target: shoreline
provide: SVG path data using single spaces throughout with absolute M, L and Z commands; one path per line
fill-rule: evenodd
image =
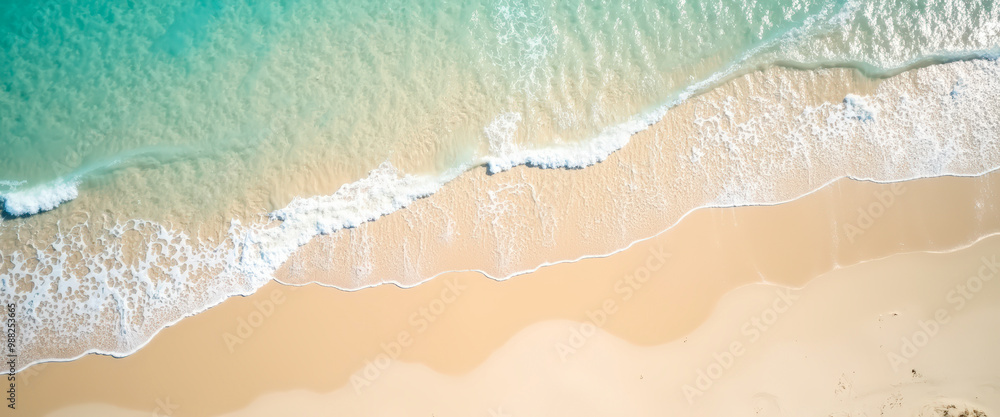
M 312 281 L 301 283 L 290 283 L 274 278 L 252 292 L 232 295 L 221 301 L 200 311 L 184 316 L 165 326 L 151 336 L 147 342 L 129 353 L 119 354 L 113 352 L 89 351 L 72 358 L 46 359 L 30 363 L 23 368 L 19 368 L 18 373 L 26 371 L 32 366 L 54 363 L 71 362 L 92 355 L 122 359 L 138 352 L 155 338 L 158 333 L 178 324 L 183 320 L 203 313 L 231 299 L 251 297 L 262 288 L 272 283 L 290 287 L 307 287 L 314 286 L 347 292 L 355 292 L 383 286 L 391 286 L 401 289 L 409 289 L 428 282 L 438 277 L 451 274 L 476 273 L 487 279 L 501 282 L 524 275 L 529 275 L 547 267 L 574 263 L 586 260 L 607 258 L 627 250 L 638 244 L 654 239 L 667 232 L 694 212 L 702 210 L 755 207 L 769 207 L 790 203 L 821 191 L 825 188 L 840 181 L 847 180 L 887 185 L 904 183 L 917 180 L 936 178 L 976 178 L 992 174 L 1000 171 L 1000 167 L 979 174 L 950 174 L 916 177 L 908 179 L 888 181 L 880 181 L 872 179 L 862 179 L 846 176 L 835 179 L 801 196 L 778 202 L 739 205 L 701 206 L 690 210 L 670 226 L 653 235 L 633 241 L 625 247 L 605 254 L 581 256 L 577 258 L 541 264 L 533 268 L 512 273 L 504 277 L 495 277 L 481 269 L 450 270 L 442 271 L 421 281 L 408 285 L 393 281 L 384 281 L 359 287 L 342 287 L 317 281 Z M 952 248 L 937 250 L 922 250 L 894 253 L 885 257 L 910 253 L 947 253 L 964 249 L 980 241 L 1000 234 L 999 230 L 998 232 L 981 236 L 969 243 Z M 883 259 L 883 257 L 866 260 L 860 263 Z M 10 371 L 2 370 L 0 375 L 7 375 Z
M 447 416 L 505 412 L 510 415 L 541 416 L 555 408 L 577 415 L 607 415 L 608 411 L 623 410 L 633 416 L 686 411 L 694 415 L 802 415 L 821 409 L 823 414 L 878 413 L 885 416 L 948 415 L 950 409 L 968 415 L 991 415 L 1000 405 L 995 394 L 999 363 L 990 354 L 1000 343 L 999 337 L 985 337 L 981 345 L 970 346 L 966 341 L 1000 320 L 1000 311 L 990 302 L 1000 299 L 996 282 L 1000 241 L 995 236 L 955 252 L 898 254 L 824 274 L 797 291 L 789 292 L 770 284 L 750 284 L 727 293 L 703 324 L 682 339 L 656 346 L 638 346 L 598 328 L 568 361 L 558 361 L 549 349 L 565 342 L 564 335 L 583 328 L 579 323 L 553 319 L 525 327 L 471 372 L 459 376 L 444 374 L 415 363 L 401 363 L 384 371 L 375 392 L 354 393 L 348 386 L 328 393 L 302 389 L 265 394 L 246 407 L 224 416 L 267 416 L 283 410 L 303 415 L 317 415 L 334 410 L 349 414 L 406 412 Z M 966 279 L 980 277 L 984 287 L 959 302 L 951 297 Z M 755 318 L 767 323 L 756 332 L 744 332 Z M 565 373 L 597 379 L 576 382 Z M 398 406 L 386 405 L 383 398 L 393 398 Z M 976 267 L 990 268 L 985 277 Z M 844 302 L 852 302 L 852 309 L 842 309 Z M 918 279 L 920 289 L 908 289 Z M 778 315 L 769 323 L 768 312 Z
M 165 330 L 144 349 L 131 356 L 119 359 L 100 356 L 89 356 L 70 363 L 52 363 L 39 370 L 25 389 L 21 402 L 38 405 L 37 400 L 29 400 L 32 392 L 59 392 L 64 391 L 52 385 L 56 380 L 76 380 L 59 369 L 75 369 L 114 385 L 135 385 L 127 381 L 142 374 L 126 369 L 138 368 L 143 369 L 168 367 L 155 372 L 171 372 L 169 362 L 197 353 L 203 374 L 217 362 L 232 363 L 225 366 L 226 371 L 208 372 L 216 378 L 255 381 L 253 385 L 275 383 L 275 375 L 261 380 L 254 370 L 237 367 L 267 361 L 234 358 L 226 352 L 226 345 L 219 335 L 226 332 L 232 333 L 232 317 L 244 317 L 256 310 L 254 303 L 264 302 L 275 290 L 283 293 L 286 299 L 264 325 L 253 330 L 252 339 L 246 339 L 254 345 L 240 343 L 236 349 L 246 348 L 263 354 L 263 345 L 290 343 L 296 346 L 309 346 L 319 343 L 323 345 L 309 350 L 322 356 L 304 352 L 296 354 L 313 357 L 296 359 L 314 364 L 310 368 L 331 366 L 331 359 L 342 376 L 339 384 L 331 381 L 332 374 L 314 383 L 314 390 L 324 391 L 350 385 L 351 368 L 364 367 L 365 359 L 372 360 L 374 353 L 363 353 L 368 349 L 379 351 L 378 344 L 393 341 L 400 328 L 424 338 L 401 355 L 398 360 L 404 363 L 419 363 L 431 357 L 448 359 L 435 359 L 431 369 L 453 375 L 460 375 L 473 369 L 493 351 L 506 344 L 518 330 L 547 317 L 585 323 L 587 319 L 585 312 L 599 305 L 614 283 L 621 280 L 621 274 L 627 265 L 642 265 L 652 244 L 667 245 L 665 249 L 681 259 L 702 259 L 681 269 L 689 274 L 699 271 L 717 271 L 710 274 L 718 278 L 694 280 L 690 277 L 678 280 L 664 279 L 677 273 L 672 265 L 656 273 L 658 285 L 668 285 L 655 290 L 648 286 L 647 299 L 639 302 L 646 309 L 654 305 L 667 305 L 656 308 L 655 317 L 688 317 L 682 321 L 658 330 L 625 330 L 642 323 L 651 311 L 642 314 L 623 312 L 616 315 L 615 320 L 620 323 L 604 329 L 613 335 L 638 346 L 655 346 L 679 338 L 695 329 L 717 308 L 712 300 L 750 284 L 768 282 L 798 288 L 817 275 L 799 275 L 815 271 L 821 274 L 846 267 L 840 261 L 854 258 L 847 249 L 844 256 L 836 256 L 831 252 L 823 253 L 822 247 L 829 244 L 830 235 L 824 238 L 816 234 L 834 215 L 829 213 L 816 216 L 816 209 L 827 207 L 830 199 L 845 199 L 838 205 L 853 209 L 873 198 L 872 192 L 890 190 L 893 185 L 867 183 L 844 179 L 846 183 L 827 187 L 819 193 L 783 205 L 709 209 L 699 211 L 687 217 L 663 239 L 618 253 L 607 258 L 591 259 L 543 268 L 527 276 L 504 281 L 496 281 L 475 273 L 459 273 L 407 289 L 391 286 L 380 286 L 357 292 L 347 292 L 319 286 L 291 287 L 274 282 L 252 296 L 237 298 Z M 950 190 L 966 197 L 962 202 L 953 201 L 943 205 L 940 210 L 950 207 L 975 207 L 976 194 L 969 191 L 989 189 L 988 185 L 1000 180 L 1000 173 L 988 177 L 970 178 L 930 178 L 910 183 L 898 204 L 891 207 L 893 217 L 882 217 L 880 225 L 867 230 L 857 244 L 863 246 L 895 235 L 906 224 L 894 224 L 915 213 L 930 217 L 936 209 L 924 203 L 940 199 L 940 191 Z M 418 333 L 415 327 L 406 324 L 406 315 L 437 299 L 437 292 L 444 290 L 457 277 L 462 284 L 472 286 L 462 295 L 476 300 L 458 300 L 426 333 Z M 799 238 L 775 239 L 775 247 L 752 254 L 752 258 L 732 261 L 744 266 L 728 272 L 723 271 L 736 267 L 712 267 L 716 259 L 731 259 L 725 255 L 714 255 L 716 242 L 731 242 L 725 253 L 746 252 L 740 242 L 751 237 L 762 238 L 755 230 L 754 223 L 758 227 L 777 227 Z M 969 246 L 985 239 L 980 233 L 998 233 L 1000 225 L 993 221 L 988 225 L 968 223 L 961 228 L 935 232 L 933 236 L 909 237 L 913 242 L 928 242 L 916 245 L 925 249 L 950 250 L 941 246 L 951 242 L 959 246 Z M 478 336 L 486 339 L 486 344 L 468 351 L 455 350 L 455 346 L 440 343 L 454 339 L 435 334 L 446 326 L 457 334 L 482 333 L 485 329 L 475 330 L 481 323 L 492 323 L 488 331 Z M 528 310 L 549 311 L 541 316 L 532 316 L 539 313 L 509 311 L 502 313 L 517 317 L 497 318 L 487 311 L 476 310 L 475 305 L 487 303 L 487 293 L 494 304 L 533 306 Z M 881 259 L 913 248 L 879 242 L 878 250 L 859 248 L 873 259 Z M 331 332 L 362 346 L 356 349 L 340 347 L 324 337 L 312 333 L 318 330 Z M 303 376 L 287 379 L 310 367 L 289 364 L 290 369 L 276 371 L 283 384 L 290 384 Z M 292 309 L 304 309 L 301 318 L 285 322 L 280 315 Z M 810 254 L 812 260 L 789 263 L 785 258 L 790 253 Z M 213 322 L 216 329 L 201 336 L 190 334 L 191 330 Z M 452 328 L 442 320 L 464 316 L 465 327 Z M 351 332 L 371 333 L 361 329 L 372 326 L 382 329 L 370 336 L 346 336 Z M 177 339 L 182 334 L 196 346 L 178 345 Z M 378 321 L 357 320 L 344 320 L 358 314 Z M 807 247 L 797 248 L 800 237 L 812 243 Z M 731 225 L 706 236 L 704 232 L 727 224 Z M 302 337 L 324 340 L 289 342 Z M 221 386 L 227 383 L 202 381 L 210 386 Z M 393 324 L 391 317 L 397 317 L 404 325 Z M 184 394 L 172 394 L 171 399 L 185 398 Z M 787 224 L 791 218 L 800 227 L 792 227 Z M 692 246 L 691 252 L 683 252 L 683 247 Z M 402 313 L 387 313 L 385 307 Z M 937 219 L 937 223 L 948 224 L 946 219 Z M 90 393 L 89 397 L 100 398 L 100 394 Z M 332 308 L 341 313 L 322 310 Z M 129 408 L 142 409 L 141 404 Z M 189 398 L 189 407 L 196 407 Z M 196 372 L 194 367 L 184 373 Z M 692 302 L 691 295 L 700 300 Z M 756 276 L 765 271 L 765 276 Z
M 558 208 L 556 216 L 543 219 L 547 214 L 539 212 L 531 214 L 539 217 L 539 224 L 532 225 L 514 224 L 515 228 L 521 227 L 524 237 L 537 239 L 529 244 L 544 250 L 526 260 L 519 257 L 530 249 L 503 247 L 500 242 L 510 236 L 501 236 L 499 227 L 486 225 L 485 232 L 478 231 L 479 224 L 463 226 L 466 233 L 478 233 L 494 234 L 494 253 L 488 253 L 489 247 L 483 253 L 471 254 L 467 262 L 448 263 L 449 259 L 431 259 L 435 266 L 420 265 L 418 261 L 416 266 L 408 264 L 408 260 L 401 261 L 385 257 L 392 253 L 391 247 L 400 243 L 397 236 L 440 232 L 441 228 L 426 227 L 426 231 L 412 233 L 412 227 L 408 231 L 403 224 L 411 222 L 415 212 L 425 212 L 428 206 L 437 207 L 437 203 L 444 199 L 445 210 L 458 210 L 464 212 L 483 211 L 482 199 L 464 202 L 465 206 L 450 205 L 447 199 L 463 192 L 455 189 L 467 190 L 471 187 L 482 194 L 504 191 L 501 187 L 516 186 L 529 187 L 534 194 L 538 185 L 547 186 L 549 181 L 561 182 L 572 187 L 582 184 L 586 186 L 601 185 L 587 182 L 606 174 L 610 170 L 618 182 L 614 186 L 623 189 L 621 195 L 628 192 L 626 187 L 631 185 L 626 178 L 622 178 L 623 170 L 615 171 L 607 165 L 626 163 L 638 163 L 651 152 L 659 152 L 658 146 L 685 148 L 692 139 L 682 132 L 676 137 L 669 137 L 664 144 L 659 136 L 661 130 L 668 131 L 680 122 L 688 122 L 688 112 L 696 112 L 699 104 L 719 102 L 718 98 L 734 92 L 747 93 L 741 89 L 755 91 L 760 88 L 758 81 L 772 78 L 783 79 L 781 70 L 774 70 L 767 73 L 754 73 L 740 78 L 688 101 L 677 107 L 677 111 L 653 124 L 654 128 L 644 130 L 630 137 L 628 143 L 639 142 L 639 144 L 621 149 L 611 154 L 608 161 L 590 167 L 586 170 L 547 170 L 524 167 L 490 176 L 478 175 L 488 168 L 482 167 L 463 173 L 432 196 L 415 200 L 402 209 L 380 217 L 376 221 L 364 223 L 353 229 L 341 229 L 336 233 L 312 237 L 310 243 L 296 249 L 273 275 L 273 279 L 286 285 L 295 285 L 314 281 L 321 285 L 347 290 L 367 288 L 385 283 L 392 283 L 399 287 L 411 287 L 451 271 L 477 271 L 491 278 L 502 276 L 507 278 L 536 271 L 542 267 L 613 255 L 644 241 L 660 235 L 700 208 L 711 207 L 750 207 L 780 204 L 802 198 L 844 178 L 863 178 L 869 181 L 890 183 L 899 181 L 884 179 L 888 177 L 910 178 L 897 172 L 894 176 L 887 174 L 888 168 L 875 164 L 864 169 L 864 161 L 849 161 L 848 167 L 840 167 L 837 161 L 829 162 L 839 167 L 820 167 L 817 171 L 821 177 L 829 177 L 825 182 L 820 178 L 814 183 L 811 177 L 803 183 L 801 178 L 789 179 L 790 184 L 770 184 L 783 190 L 766 189 L 757 192 L 763 201 L 770 198 L 774 201 L 750 205 L 738 203 L 740 196 L 718 196 L 713 198 L 711 188 L 726 193 L 730 185 L 722 183 L 713 183 L 703 178 L 693 178 L 694 183 L 705 182 L 706 190 L 695 190 L 684 196 L 691 201 L 682 201 L 675 206 L 662 207 L 656 212 L 646 213 L 627 220 L 633 224 L 612 227 L 594 224 L 593 219 L 572 219 L 574 207 Z M 875 91 L 881 84 L 893 79 L 875 80 L 855 79 L 859 75 L 854 71 L 842 70 L 807 74 L 787 72 L 783 75 L 813 77 L 806 80 L 795 81 L 805 86 L 813 84 L 839 82 L 832 85 L 838 86 L 819 97 L 805 96 L 804 103 L 830 103 L 831 97 L 839 97 L 843 91 L 852 92 Z M 337 273 L 326 274 L 326 279 L 313 279 L 303 276 L 302 270 L 323 270 L 323 265 L 318 266 L 314 261 L 323 256 L 317 256 L 315 252 L 324 250 L 327 245 L 340 248 L 337 254 L 332 253 L 326 260 Z M 462 247 L 476 247 L 465 244 L 471 240 L 441 244 L 424 238 L 417 238 L 422 240 L 410 245 L 417 253 L 426 251 L 430 253 L 447 251 Z M 123 355 L 120 350 L 90 349 L 73 357 L 77 358 L 91 353 L 117 356 L 125 356 L 140 350 L 143 346 L 136 346 Z M 522 194 L 509 201 L 516 206 L 534 204 L 538 211 L 548 207 L 538 208 L 540 201 L 536 195 L 526 199 Z M 599 209 L 601 216 L 617 217 L 618 212 L 628 212 L 621 207 L 616 207 L 605 201 L 605 209 Z M 233 296 L 231 294 L 194 313 L 187 314 L 173 321 L 171 325 L 205 311 Z M 571 190 L 555 189 L 547 201 L 541 201 L 543 205 L 553 204 Z M 486 212 L 496 221 L 511 222 L 518 221 L 505 212 L 495 213 Z M 578 244 L 588 240 L 586 235 L 592 229 L 591 240 L 595 234 L 598 239 L 608 239 L 604 236 L 614 236 L 606 242 L 588 245 Z M 663 199 L 650 195 L 636 200 L 634 204 L 655 204 Z M 576 242 L 565 249 L 553 250 L 554 240 Z M 374 245 L 383 245 L 386 249 L 370 248 L 371 242 L 366 242 L 370 229 L 375 236 Z M 537 238 L 530 231 L 540 225 L 543 232 L 550 235 Z M 947 171 L 942 174 L 933 175 L 974 176 L 978 174 Z M 159 330 L 142 337 L 147 344 L 162 329 L 161 325 Z M 555 227 L 553 222 L 562 222 L 571 221 L 572 227 Z M 447 222 L 470 220 L 458 218 L 453 214 L 445 217 Z M 837 176 L 832 173 L 846 169 L 855 173 Z M 652 190 L 661 194 L 670 191 L 669 186 Z M 575 237 L 555 236 L 576 233 L 582 230 L 584 235 Z M 488 265 L 482 269 L 461 267 L 466 265 Z M 645 180 L 656 181 L 658 172 L 654 172 Z M 245 289 L 235 295 L 243 296 L 255 290 Z M 918 78 L 920 70 L 915 70 L 908 78 Z M 372 259 L 359 259 L 357 253 L 364 253 Z M 655 166 L 654 170 L 673 168 L 668 166 Z M 981 170 L 988 173 L 995 171 L 995 167 Z M 907 80 L 900 79 L 895 83 L 905 85 Z M 679 176 L 666 175 L 678 181 Z M 781 198 L 784 194 L 798 197 Z M 798 194 L 794 190 L 805 190 L 803 194 Z M 418 223 L 431 224 L 423 221 L 418 218 Z M 634 236 L 648 236 L 635 240 Z M 430 241 L 430 245 L 425 248 L 425 241 Z M 682 155 L 683 151 L 676 151 L 676 155 Z M 937 71 L 947 70 L 927 67 Z M 588 179 L 575 178 L 581 175 Z M 442 198 L 441 194 L 452 194 Z M 597 252 L 604 255 L 590 255 Z M 32 360 L 31 364 L 42 362 Z M 912 178 L 922 178 L 920 174 Z M 698 184 L 688 184 L 690 188 Z M 697 207 L 690 210 L 684 207 Z M 604 173 L 589 172 L 597 170 Z M 902 173 L 908 170 L 898 169 Z M 376 262 L 376 257 L 383 257 Z M 487 211 L 493 208 L 486 206 Z M 474 219 L 479 222 L 485 219 Z M 669 220 L 663 221 L 664 216 Z
M 354 415 L 378 412 L 413 412 L 440 415 L 544 415 L 545 407 L 574 410 L 574 415 L 604 415 L 610 409 L 631 410 L 636 416 L 656 408 L 677 412 L 684 410 L 716 411 L 718 416 L 751 411 L 774 417 L 791 405 L 794 409 L 815 410 L 815 399 L 828 412 L 880 411 L 885 416 L 911 416 L 954 409 L 991 414 L 1000 404 L 989 389 L 997 377 L 982 368 L 998 369 L 995 360 L 984 365 L 958 355 L 942 358 L 939 348 L 922 344 L 914 356 L 901 356 L 894 345 L 864 352 L 856 342 L 816 349 L 841 332 L 889 328 L 882 340 L 865 333 L 862 345 L 892 340 L 890 334 L 918 337 L 921 319 L 936 314 L 913 311 L 906 297 L 837 318 L 802 317 L 802 308 L 817 310 L 813 303 L 834 304 L 848 292 L 866 288 L 871 294 L 853 302 L 868 306 L 886 295 L 885 287 L 901 288 L 907 282 L 880 274 L 886 270 L 919 270 L 900 266 L 913 263 L 941 268 L 941 259 L 963 258 L 961 270 L 975 277 L 975 256 L 1000 255 L 1000 242 L 995 237 L 953 252 L 896 254 L 822 275 L 800 289 L 785 293 L 791 313 L 779 312 L 778 322 L 762 332 L 760 341 L 751 340 L 734 355 L 736 366 L 726 367 L 721 376 L 711 376 L 709 389 L 697 389 L 702 373 L 720 363 L 710 355 L 725 351 L 727 339 L 747 341 L 747 334 L 738 330 L 739 321 L 753 314 L 759 319 L 781 297 L 783 286 L 763 283 L 748 284 L 726 293 L 702 324 L 682 339 L 655 346 L 636 345 L 598 328 L 568 361 L 553 361 L 554 354 L 538 352 L 566 342 L 565 336 L 582 328 L 580 322 L 558 319 L 534 323 L 519 331 L 474 369 L 462 375 L 442 374 L 419 363 L 399 362 L 382 371 L 376 392 L 355 393 L 347 386 L 328 392 L 305 388 L 266 393 L 240 409 L 218 415 L 230 417 L 270 416 L 280 412 L 318 416 L 336 410 Z M 956 352 L 964 347 L 960 337 L 969 335 L 969 317 L 978 328 L 1000 319 L 1000 311 L 984 309 L 985 298 L 1000 299 L 995 287 L 977 292 L 968 311 L 962 311 L 941 296 L 966 273 L 960 271 L 920 292 L 951 312 L 932 335 L 934 343 Z M 88 403 L 62 408 L 46 415 L 53 417 L 79 416 L 136 417 L 149 413 L 104 403 Z M 554 379 L 553 367 L 563 372 L 599 374 L 605 378 L 578 385 Z M 155 406 L 171 405 L 168 415 L 196 415 L 169 397 Z M 784 375 L 779 382 L 756 388 L 753 379 L 776 374 Z M 547 390 L 542 381 L 566 385 L 572 393 Z M 801 351 L 806 350 L 821 357 L 810 361 L 802 358 Z M 608 400 L 622 400 L 623 391 L 630 392 L 630 401 L 611 404 Z M 859 281 L 858 272 L 877 278 L 876 282 Z M 818 331 L 813 324 L 817 320 L 834 327 Z M 719 407 L 713 399 L 727 398 L 732 403 Z M 577 396 L 582 391 L 596 397 L 588 401 Z M 788 360 L 805 369 L 796 374 Z M 1000 338 L 991 338 L 987 343 L 1000 347 Z M 838 294 L 831 300 L 827 295 L 832 286 Z M 503 381 L 520 381 L 521 390 Z M 893 357 L 898 356 L 905 362 L 894 366 Z M 870 368 L 878 368 L 873 376 L 862 372 Z M 869 321 L 859 328 L 859 317 Z M 863 356 L 845 356 L 842 350 Z M 829 356 L 835 364 L 823 364 Z M 671 364 L 653 364 L 658 359 Z

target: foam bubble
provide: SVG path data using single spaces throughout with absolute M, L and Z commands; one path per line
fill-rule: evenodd
M 877 114 L 877 110 L 868 104 L 866 98 L 852 94 L 847 94 L 843 100 L 844 110 L 844 116 L 850 119 L 854 119 L 864 122 L 868 122 L 873 120 Z

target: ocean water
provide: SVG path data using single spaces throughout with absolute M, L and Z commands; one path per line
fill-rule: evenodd
M 485 165 L 492 175 L 522 164 L 538 168 L 583 168 L 601 161 L 676 105 L 742 75 L 775 66 L 812 70 L 830 67 L 854 67 L 870 78 L 889 77 L 914 68 L 976 58 L 993 63 L 1000 48 L 1000 11 L 992 1 L 817 1 L 813 0 L 635 1 L 398 1 L 356 2 L 311 0 L 263 2 L 167 1 L 144 3 L 117 1 L 5 1 L 0 20 L 0 193 L 4 214 L 0 229 L 0 299 L 15 302 L 25 318 L 24 336 L 31 360 L 79 355 L 80 349 L 60 353 L 44 346 L 59 337 L 98 334 L 83 347 L 121 355 L 134 350 L 165 325 L 235 295 L 253 291 L 312 237 L 357 227 L 430 195 L 464 172 Z M 878 117 L 863 97 L 844 97 L 842 117 L 862 122 Z M 958 78 L 948 86 L 956 96 L 968 90 L 987 98 L 993 86 Z M 906 175 L 939 175 L 948 171 L 940 166 Z M 752 200 L 733 198 L 726 204 L 754 204 Z M 993 120 L 995 113 L 972 115 Z M 691 159 L 706 151 L 693 148 Z

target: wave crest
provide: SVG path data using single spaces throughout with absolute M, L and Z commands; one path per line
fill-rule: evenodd
M 79 181 L 56 180 L 56 181 L 22 190 L 16 188 L 12 191 L 0 194 L 0 200 L 3 204 L 4 212 L 15 217 L 27 216 L 54 209 L 63 203 L 75 199 L 78 195 Z

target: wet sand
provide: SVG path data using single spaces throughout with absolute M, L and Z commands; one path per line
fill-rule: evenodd
M 998 174 L 970 178 L 940 177 L 887 185 L 842 179 L 800 199 L 780 205 L 695 210 L 668 231 L 611 256 L 549 266 L 498 283 L 473 272 L 448 273 L 410 289 L 386 285 L 350 292 L 314 285 L 294 287 L 271 283 L 252 296 L 232 299 L 163 331 L 138 353 L 122 359 L 98 356 L 34 367 L 19 376 L 18 406 L 34 415 L 113 415 L 109 407 L 149 415 L 214 415 L 241 410 L 251 404 L 258 410 L 293 400 L 355 414 L 422 415 L 424 408 L 440 415 L 461 415 L 466 409 L 490 416 L 485 408 L 444 408 L 447 400 L 421 390 L 451 389 L 472 407 L 503 398 L 491 397 L 489 383 L 536 388 L 553 400 L 533 411 L 565 410 L 561 398 L 593 383 L 605 387 L 608 404 L 650 404 L 641 415 L 672 401 L 658 402 L 654 391 L 629 391 L 623 381 L 597 378 L 549 365 L 563 357 L 550 341 L 562 340 L 571 347 L 572 332 L 587 323 L 601 325 L 585 346 L 607 346 L 599 370 L 666 352 L 659 363 L 701 363 L 695 350 L 676 350 L 694 335 L 717 341 L 732 336 L 732 329 L 718 329 L 711 320 L 746 320 L 745 311 L 730 312 L 724 299 L 745 307 L 761 283 L 800 288 L 819 275 L 871 276 L 843 267 L 904 252 L 950 250 L 1000 230 L 999 201 L 992 193 Z M 848 311 L 856 306 L 849 293 L 860 289 L 856 282 L 818 299 Z M 823 310 L 824 317 L 847 332 L 867 318 Z M 892 270 L 909 264 L 889 259 L 880 274 L 898 277 Z M 912 255 L 942 269 L 952 265 L 931 255 Z M 529 384 L 520 373 L 535 366 L 544 371 Z M 749 390 L 758 381 L 749 377 L 732 391 Z M 661 368 L 667 385 L 681 378 Z M 400 408 L 376 411 L 378 402 Z M 475 396 L 460 387 L 482 387 Z M 755 367 L 775 358 L 760 357 Z M 837 338 L 819 346 L 836 347 Z M 599 416 L 601 408 L 582 408 Z M 847 349 L 839 361 L 852 359 Z M 415 387 L 407 393 L 398 391 L 404 386 Z M 582 349 L 570 356 L 585 357 Z M 808 324 L 809 314 L 797 318 Z M 443 408 L 427 408 L 432 401 Z

